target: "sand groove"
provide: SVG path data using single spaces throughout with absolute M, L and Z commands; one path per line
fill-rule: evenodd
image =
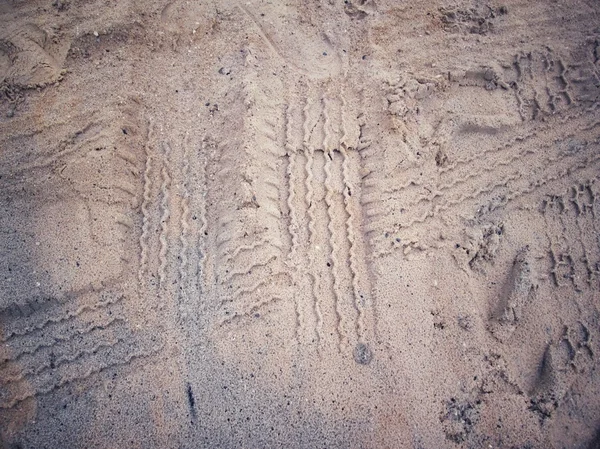
M 587 121 L 584 119 L 571 121 L 571 126 L 575 126 L 580 130 L 578 134 L 567 135 L 563 141 L 550 143 L 545 139 L 532 134 L 524 143 L 520 137 L 514 145 L 504 145 L 498 153 L 509 155 L 498 159 L 494 157 L 478 160 L 474 157 L 472 162 L 459 168 L 441 173 L 430 193 L 412 198 L 400 190 L 384 196 L 385 200 L 378 203 L 373 201 L 374 193 L 370 193 L 366 205 L 365 213 L 369 220 L 366 230 L 374 245 L 380 248 L 385 244 L 384 232 L 404 233 L 414 227 L 421 227 L 437 217 L 444 219 L 450 216 L 452 209 L 474 202 L 478 203 L 493 194 L 500 195 L 500 199 L 495 201 L 493 208 L 503 207 L 518 198 L 534 192 L 541 187 L 558 180 L 563 176 L 579 171 L 594 163 L 597 158 L 593 153 L 596 137 L 593 132 L 588 134 L 584 131 Z M 402 203 L 404 220 L 394 219 L 397 203 Z M 417 186 L 412 181 L 404 186 Z M 369 190 L 376 189 L 369 184 Z
M 189 241 L 188 243 L 189 235 L 192 231 L 191 226 L 190 187 L 189 186 L 192 182 L 190 171 L 191 159 L 190 148 L 191 146 L 189 132 L 186 133 L 183 140 L 181 176 L 182 180 L 178 183 L 181 187 L 180 199 L 179 222 L 179 245 L 178 270 L 179 292 L 180 299 L 184 304 L 188 302 L 191 290 L 188 281 L 188 265 L 190 265 L 188 255 Z
M 332 172 L 332 168 L 337 158 L 335 152 L 339 151 L 342 140 L 347 138 L 348 129 L 343 129 L 342 135 L 343 121 L 343 108 L 345 100 L 343 98 L 341 106 L 335 99 L 334 87 L 329 85 L 323 98 L 323 116 L 324 120 L 323 127 L 324 131 L 323 150 L 325 162 L 324 167 L 325 179 L 324 183 L 325 189 L 325 201 L 327 208 L 327 217 L 328 221 L 327 228 L 329 232 L 330 268 L 332 283 L 331 290 L 333 294 L 334 324 L 338 340 L 338 348 L 339 352 L 347 350 L 349 342 L 347 335 L 348 329 L 346 322 L 346 315 L 342 309 L 342 302 L 345 295 L 342 286 L 344 280 L 341 272 L 340 260 L 347 260 L 339 242 L 343 242 L 343 236 L 338 233 L 339 226 L 336 226 L 336 214 L 335 201 L 339 199 L 340 190 L 343 190 L 344 186 L 333 186 L 334 181 Z M 339 173 L 339 163 L 335 170 Z
M 94 311 L 98 311 L 104 308 L 122 301 L 122 296 L 113 296 L 106 300 L 91 304 L 85 303 L 76 309 L 76 310 L 64 312 L 55 316 L 46 316 L 50 313 L 46 313 L 39 322 L 28 325 L 22 322 L 18 322 L 19 328 L 13 328 L 14 324 L 9 327 L 10 330 L 3 335 L 1 341 L 4 343 L 10 342 L 13 338 L 30 334 L 35 331 L 42 331 L 50 325 L 56 325 L 73 319 L 85 312 Z
M 347 353 L 350 345 L 369 340 L 368 334 L 373 331 L 373 320 L 364 315 L 371 315 L 366 257 L 363 247 L 358 244 L 358 233 L 362 231 L 360 205 L 361 191 L 359 177 L 361 158 L 357 152 L 348 156 L 358 145 L 359 125 L 347 117 L 351 107 L 346 93 L 332 83 L 314 85 L 309 83 L 302 86 L 306 93 L 305 100 L 299 107 L 289 106 L 286 122 L 286 146 L 288 153 L 287 179 L 290 193 L 286 198 L 290 217 L 288 224 L 292 244 L 288 259 L 297 283 L 308 288 L 309 295 L 297 295 L 297 316 L 300 331 L 306 334 L 300 341 L 312 339 L 319 349 L 333 343 L 341 353 Z M 335 331 L 334 341 L 328 341 L 327 328 Z M 293 112 L 301 109 L 301 121 Z M 341 139 L 354 146 L 347 149 Z
M 63 365 L 93 354 L 104 348 L 109 348 L 125 340 L 119 338 L 114 338 L 107 342 L 101 342 L 87 349 L 81 349 L 77 352 L 72 354 L 62 356 L 51 361 L 49 360 L 40 363 L 36 361 L 33 365 L 30 365 L 23 369 L 24 368 L 12 369 L 18 372 L 18 374 L 8 374 L 3 371 L 10 371 L 3 368 L 2 373 L 1 381 L 4 385 L 17 382 L 25 378 L 42 374 L 49 370 L 59 368 Z
M 572 131 L 564 139 L 579 139 L 584 134 L 587 146 L 597 138 L 590 123 L 590 107 L 597 103 L 598 96 L 591 53 L 590 46 L 586 46 L 568 57 L 561 57 L 549 49 L 518 54 L 509 64 L 500 64 L 503 69 L 492 73 L 486 88 L 502 96 L 507 89 L 517 97 L 522 123 L 515 125 L 496 124 L 482 116 L 473 116 L 462 122 L 455 119 L 450 127 L 443 119 L 437 120 L 436 143 L 441 150 L 436 157 L 437 168 L 428 179 L 423 177 L 423 168 L 414 159 L 405 165 L 405 170 L 394 167 L 385 152 L 378 152 L 367 143 L 358 147 L 365 164 L 364 191 L 362 203 L 367 221 L 366 231 L 375 255 L 389 254 L 394 248 L 404 248 L 417 234 L 422 235 L 426 228 L 454 219 L 453 210 L 466 207 L 473 207 L 495 195 L 493 208 L 502 207 L 559 179 L 562 173 L 571 173 L 583 169 L 583 162 L 574 161 L 574 155 L 546 137 L 558 126 L 564 126 Z M 392 91 L 386 97 L 393 113 L 409 122 L 398 126 L 404 135 L 409 129 L 417 100 L 431 96 L 436 86 L 424 79 L 417 82 L 392 84 Z M 478 132 L 492 136 L 503 135 L 502 139 L 490 139 L 490 143 L 483 141 L 476 152 L 460 151 L 463 135 Z M 534 167 L 533 172 L 547 173 L 524 185 L 528 175 L 521 168 L 526 164 Z M 368 140 L 369 125 L 361 126 L 361 140 Z M 572 60 L 577 52 L 585 53 L 585 57 L 576 62 Z M 409 147 L 418 147 L 418 143 L 404 139 Z M 390 238 L 393 234 L 396 242 Z
M 53 348 L 59 344 L 68 342 L 74 337 L 86 335 L 98 330 L 104 330 L 116 325 L 124 323 L 124 318 L 121 316 L 112 316 L 107 318 L 105 317 L 91 323 L 82 323 L 88 325 L 84 327 L 80 324 L 71 326 L 66 330 L 48 337 L 36 338 L 36 335 L 28 335 L 19 341 L 18 353 L 15 357 L 8 359 L 8 362 L 18 362 L 26 355 L 34 355 L 40 351 L 47 348 Z
M 146 161 L 145 162 L 144 178 L 143 197 L 141 206 L 142 216 L 142 229 L 139 240 L 141 253 L 140 258 L 140 264 L 138 274 L 138 281 L 141 287 L 143 285 L 148 268 L 148 262 L 149 242 L 148 244 L 150 226 L 149 209 L 152 191 L 152 169 L 153 159 L 151 155 L 150 142 L 154 140 L 154 125 L 150 124 L 147 138 L 144 147 Z

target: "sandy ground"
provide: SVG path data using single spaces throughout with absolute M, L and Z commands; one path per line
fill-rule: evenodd
M 0 440 L 5 448 L 300 448 L 597 448 L 600 444 L 600 106 L 600 5 L 597 1 L 425 1 L 363 0 L 279 1 L 3 0 L 0 5 Z

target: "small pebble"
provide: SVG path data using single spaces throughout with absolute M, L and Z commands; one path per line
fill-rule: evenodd
M 373 357 L 373 354 L 369 346 L 364 343 L 358 343 L 355 348 L 353 353 L 356 363 L 363 365 L 366 365 L 370 363 Z

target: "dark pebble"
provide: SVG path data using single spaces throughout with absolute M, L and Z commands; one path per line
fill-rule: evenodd
M 366 365 L 370 363 L 373 357 L 373 354 L 369 346 L 363 343 L 358 343 L 355 348 L 353 353 L 355 361 L 359 364 Z

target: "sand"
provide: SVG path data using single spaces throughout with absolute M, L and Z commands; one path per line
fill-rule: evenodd
M 593 0 L 484 2 L 477 0 L 400 2 L 395 0 L 249 1 L 30 0 L 0 2 L 0 441 L 5 448 L 436 448 L 595 448 L 600 446 L 600 107 L 600 5 Z

